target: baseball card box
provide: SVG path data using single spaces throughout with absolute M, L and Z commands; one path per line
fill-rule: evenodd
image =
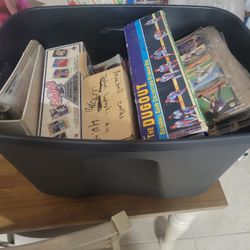
M 83 41 L 46 50 L 43 82 L 42 91 L 39 123 L 38 136 L 52 137 L 57 138 L 71 138 L 77 139 L 82 138 L 81 127 L 81 84 L 84 78 L 92 74 L 90 68 L 87 53 Z
M 124 30 L 125 34 L 131 74 L 136 105 L 141 135 L 141 139 L 174 139 L 199 134 L 206 134 L 208 129 L 199 107 L 193 91 L 190 82 L 186 76 L 181 60 L 166 19 L 166 15 L 162 10 L 152 14 L 127 25 Z

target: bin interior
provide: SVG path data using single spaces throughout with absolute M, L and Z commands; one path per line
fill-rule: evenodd
M 52 138 L 45 138 L 22 136 L 0 135 L 0 152 L 41 191 L 51 194 L 70 197 L 82 197 L 88 195 L 119 193 L 129 193 L 158 196 L 166 198 L 172 198 L 197 194 L 205 191 L 227 170 L 250 145 L 250 133 L 242 135 L 238 134 L 220 137 L 186 139 L 159 141 L 145 141 L 139 140 L 119 141 L 60 140 Z M 32 39 L 36 39 L 46 48 L 62 45 L 78 41 L 84 41 L 93 63 L 98 63 L 119 53 L 126 58 L 126 46 L 122 28 L 127 24 L 137 19 L 162 9 L 166 12 L 169 24 L 175 39 L 178 39 L 192 32 L 202 26 L 214 25 L 217 29 L 223 33 L 230 49 L 246 69 L 250 72 L 250 32 L 237 17 L 225 11 L 208 7 L 176 6 L 121 6 L 83 6 L 45 7 L 27 10 L 11 17 L 0 30 L 0 68 L 5 68 L 5 74 L 0 76 L 0 88 L 12 71 L 28 43 Z
M 94 64 L 106 60 L 119 53 L 125 58 L 127 58 L 125 40 L 122 28 L 127 24 L 137 19 L 154 12 L 163 9 L 167 14 L 168 21 L 175 39 L 178 39 L 192 32 L 196 29 L 202 26 L 214 25 L 218 30 L 223 32 L 228 45 L 232 52 L 248 71 L 250 71 L 250 53 L 248 43 L 250 35 L 245 26 L 239 25 L 240 19 L 228 12 L 208 7 L 206 8 L 199 7 L 181 6 L 111 6 L 101 6 L 49 7 L 30 9 L 20 13 L 11 18 L 0 30 L 0 47 L 5 49 L 0 49 L 0 68 L 5 68 L 5 74 L 0 77 L 0 87 L 4 84 L 4 80 L 8 77 L 13 70 L 26 46 L 31 39 L 37 39 L 45 48 L 49 48 L 79 41 L 84 42 Z M 223 20 L 230 19 L 230 23 Z M 247 52 L 249 56 L 246 56 Z

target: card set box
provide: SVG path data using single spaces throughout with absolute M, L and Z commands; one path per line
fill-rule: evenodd
M 173 139 L 207 132 L 207 127 L 192 90 L 191 85 L 185 73 L 177 50 L 167 22 L 165 13 L 160 11 L 129 24 L 125 28 L 125 34 L 129 59 L 136 105 L 142 139 Z
M 81 87 L 83 79 L 91 74 L 91 65 L 88 59 L 87 53 L 83 43 L 81 42 L 75 43 L 46 50 L 45 61 L 43 85 L 41 99 L 40 117 L 38 135 L 41 136 L 59 138 L 82 138 L 81 127 L 82 122 L 81 93 Z

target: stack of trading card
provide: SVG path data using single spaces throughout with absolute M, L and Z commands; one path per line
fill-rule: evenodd
M 87 59 L 87 53 L 83 43 L 81 42 L 58 47 L 46 50 L 45 61 L 43 85 L 41 100 L 40 117 L 38 135 L 41 136 L 59 138 L 81 138 L 81 83 L 84 77 L 92 74 L 91 69 L 91 65 L 86 65 L 91 62 Z
M 125 26 L 125 33 L 126 39 L 134 92 L 140 128 L 141 136 L 144 139 L 173 139 L 207 132 L 207 127 L 195 98 L 189 82 L 186 76 L 177 50 L 168 25 L 164 11 L 160 11 Z
M 247 115 L 250 105 L 250 93 L 249 89 L 250 85 L 250 79 L 248 74 L 230 52 L 221 34 L 213 27 L 207 27 L 205 28 L 201 28 L 182 39 L 176 42 L 177 47 L 196 96 L 198 99 L 198 103 L 206 119 L 208 125 L 213 133 L 211 134 L 218 134 L 228 132 L 232 132 L 242 126 L 237 123 L 237 126 L 233 125 L 237 119 L 236 116 L 243 112 Z M 245 126 L 245 122 L 241 124 Z
M 3 134 L 28 135 L 36 136 L 37 131 L 37 121 L 38 119 L 41 89 L 42 76 L 43 76 L 44 59 L 45 49 L 35 40 L 31 40 L 27 46 L 15 68 L 3 86 L 0 91 L 0 130 Z
M 122 57 L 118 54 L 117 55 L 101 63 L 97 64 L 93 66 L 95 73 L 97 73 L 114 68 L 118 66 L 123 65 L 124 69 L 126 68 L 125 62 L 124 62 Z

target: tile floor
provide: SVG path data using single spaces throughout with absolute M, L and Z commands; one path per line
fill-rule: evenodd
M 180 239 L 177 242 L 175 250 L 250 250 L 250 158 L 237 162 L 233 167 L 225 173 L 221 179 L 221 183 L 228 200 L 229 206 L 225 209 L 211 211 L 200 213 L 194 221 L 188 231 L 184 233 Z M 133 229 L 121 240 L 122 250 L 159 250 L 158 240 L 156 236 L 160 233 L 161 229 L 155 226 L 160 224 L 155 220 L 166 220 L 166 218 L 164 217 L 141 219 L 136 219 L 132 220 Z M 16 235 L 16 244 L 24 244 L 36 240 Z M 0 241 L 5 239 L 6 236 L 0 234 Z
M 234 166 L 223 175 L 220 180 L 227 198 L 229 205 L 226 209 L 216 210 L 200 213 L 192 224 L 190 229 L 177 241 L 176 250 L 250 250 L 250 158 L 234 163 Z M 133 230 L 122 239 L 122 250 L 160 250 L 155 233 L 154 223 L 156 218 L 150 218 L 146 220 L 136 220 L 132 221 L 133 226 Z

